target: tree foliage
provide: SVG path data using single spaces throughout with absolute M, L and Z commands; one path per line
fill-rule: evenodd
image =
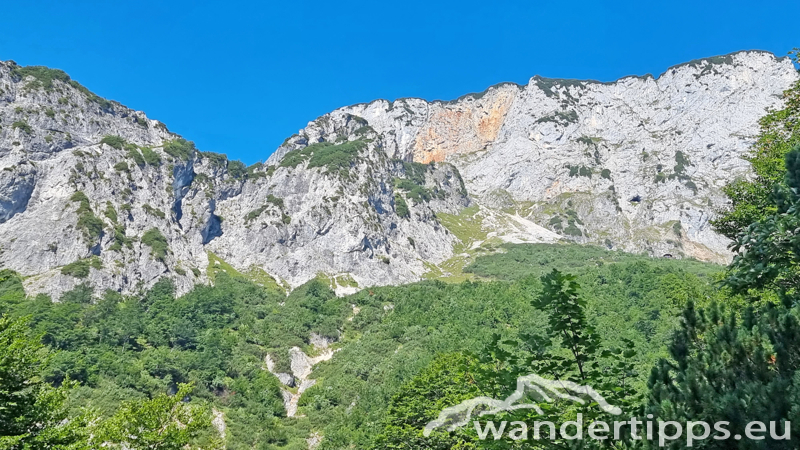
M 752 181 L 738 179 L 725 186 L 724 191 L 731 203 L 718 212 L 718 216 L 712 223 L 717 231 L 731 239 L 736 239 L 749 225 L 773 214 L 778 211 L 771 195 L 775 186 L 783 182 L 785 174 L 784 157 L 791 149 L 800 144 L 800 79 L 784 92 L 784 108 L 771 111 L 759 120 L 760 132 L 747 159 L 752 165 L 755 176 Z M 794 61 L 798 61 L 797 48 L 792 53 Z
M 752 303 L 742 309 L 733 304 L 696 309 L 691 302 L 685 309 L 681 328 L 675 337 L 670 348 L 671 359 L 663 359 L 653 369 L 649 382 L 650 393 L 646 411 L 663 420 L 687 421 L 728 422 L 730 433 L 745 436 L 746 424 L 752 421 L 774 422 L 778 437 L 788 428 L 796 437 L 800 415 L 800 325 L 798 321 L 798 249 L 800 245 L 796 232 L 800 227 L 800 190 L 800 148 L 795 148 L 785 156 L 785 184 L 774 186 L 770 197 L 774 208 L 772 212 L 750 224 L 738 237 L 733 248 L 738 252 L 723 282 L 734 290 L 744 294 Z M 742 440 L 736 445 L 738 449 L 783 448 L 796 448 L 796 441 L 777 439 L 770 432 L 764 441 Z M 708 441 L 706 448 L 730 448 L 730 441 Z M 772 302 L 776 291 L 781 302 Z M 684 448 L 677 441 L 672 448 Z
M 108 448 L 139 450 L 159 449 L 168 450 L 179 450 L 191 447 L 191 443 L 200 437 L 203 431 L 210 427 L 210 412 L 207 407 L 185 402 L 192 391 L 192 385 L 182 383 L 174 395 L 161 394 L 150 400 L 134 400 L 123 402 L 115 414 L 101 423 L 91 440 Z M 212 440 L 202 447 L 208 450 L 221 447 L 219 442 Z
M 47 448 L 56 449 L 88 449 L 86 428 L 90 418 L 85 414 L 68 417 L 65 402 L 72 383 L 66 383 L 55 389 L 44 381 L 40 374 L 42 368 L 47 362 L 50 354 L 37 338 L 28 336 L 27 319 L 13 320 L 7 317 L 0 317 L 0 449 L 14 450 Z

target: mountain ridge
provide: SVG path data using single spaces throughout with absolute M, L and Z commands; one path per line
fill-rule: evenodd
M 448 103 L 415 99 L 381 100 L 343 107 L 316 119 L 278 148 L 266 161 L 248 167 L 219 154 L 201 152 L 160 123 L 115 102 L 94 104 L 89 89 L 55 76 L 48 86 L 34 76 L 14 76 L 15 63 L 0 63 L 0 231 L 0 265 L 24 274 L 27 291 L 55 297 L 81 284 L 128 293 L 148 287 L 164 276 L 175 280 L 179 295 L 198 283 L 211 283 L 217 270 L 231 271 L 288 289 L 323 276 L 340 294 L 375 285 L 404 283 L 426 277 L 466 278 L 460 269 L 479 254 L 501 251 L 501 243 L 574 241 L 660 256 L 667 253 L 720 262 L 728 259 L 727 242 L 707 225 L 713 202 L 722 202 L 721 185 L 749 172 L 743 157 L 763 108 L 778 106 L 780 93 L 798 78 L 792 63 L 768 53 L 747 51 L 672 67 L 659 78 L 623 78 L 610 84 L 531 78 L 526 86 L 502 84 L 488 88 L 479 98 L 468 94 Z M 716 119 L 713 112 L 733 103 L 736 107 L 725 120 Z

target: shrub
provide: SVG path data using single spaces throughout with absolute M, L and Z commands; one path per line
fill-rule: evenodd
M 168 251 L 168 242 L 158 228 L 152 228 L 146 231 L 142 237 L 141 242 L 151 248 L 151 256 L 158 261 L 164 262 L 166 256 Z
M 195 145 L 192 141 L 188 141 L 182 138 L 178 138 L 167 142 L 163 145 L 164 152 L 176 159 L 181 160 L 188 160 L 193 156 L 196 151 Z
M 90 272 L 90 268 L 101 269 L 102 267 L 102 261 L 96 256 L 75 261 L 62 267 L 61 272 L 62 274 L 72 276 L 76 278 L 86 278 Z
M 123 225 L 118 225 L 114 227 L 114 243 L 109 247 L 109 251 L 120 251 L 123 245 L 128 248 L 132 248 L 132 240 L 128 238 L 125 234 L 125 229 Z
M 113 166 L 116 171 L 121 172 L 129 172 L 130 170 L 129 166 L 128 166 L 127 162 L 123 161 L 121 161 Z
M 38 89 L 42 88 L 50 92 L 54 86 L 53 82 L 57 80 L 63 83 L 68 83 L 71 79 L 66 73 L 61 70 L 48 68 L 44 66 L 27 66 L 25 67 L 17 67 L 13 69 L 11 73 L 13 77 L 23 80 L 29 76 L 33 76 L 34 80 L 26 85 L 26 89 Z
M 333 173 L 334 171 L 349 170 L 351 166 L 358 154 L 365 146 L 364 141 L 353 141 L 338 145 L 328 146 L 313 152 L 310 157 L 308 166 L 309 168 L 322 167 L 326 168 L 326 173 Z
M 210 164 L 216 166 L 220 168 L 227 167 L 227 157 L 223 154 L 212 152 L 200 152 L 200 156 L 208 160 Z
M 415 183 L 413 181 L 406 179 L 395 178 L 394 181 L 395 188 L 405 191 L 409 199 L 413 200 L 415 204 L 430 201 L 432 194 L 430 190 L 423 186 Z
M 103 109 L 110 109 L 113 104 L 109 101 L 102 98 L 93 93 L 76 81 L 71 79 L 68 74 L 58 69 L 53 69 L 42 66 L 27 66 L 25 67 L 16 67 L 12 69 L 11 76 L 19 80 L 23 80 L 29 76 L 33 76 L 34 80 L 26 85 L 24 89 L 43 89 L 47 91 L 52 91 L 54 87 L 54 81 L 58 81 L 69 85 L 86 96 L 89 101 L 97 104 Z
M 285 208 L 284 207 L 284 204 L 283 199 L 280 198 L 273 195 L 274 194 L 269 194 L 267 197 L 267 202 L 272 204 L 281 209 Z
M 135 115 L 133 119 L 135 123 L 145 128 L 149 128 L 149 125 L 146 119 L 144 118 L 140 118 L 136 116 Z
M 265 211 L 267 206 L 266 205 L 262 205 L 262 206 L 249 212 L 245 217 L 245 222 L 249 222 L 256 219 L 257 218 Z
M 121 150 L 128 143 L 125 139 L 119 136 L 113 135 L 107 135 L 101 139 L 100 143 L 108 145 L 116 149 Z
M 133 159 L 136 164 L 142 168 L 145 164 L 145 160 L 142 154 L 136 146 L 132 146 L 127 148 L 127 156 L 132 159 Z
M 401 161 L 402 162 L 405 178 L 418 185 L 423 186 L 425 185 L 425 175 L 428 170 L 430 166 L 428 164 L 424 164 L 415 162 Z
M 109 200 L 106 204 L 106 208 L 103 214 L 113 222 L 116 223 L 118 219 L 117 211 L 116 210 L 113 205 Z
M 166 214 L 162 211 L 155 208 L 148 204 L 144 204 L 143 207 L 146 213 L 158 217 L 162 219 L 166 219 Z
M 569 221 L 568 225 L 563 231 L 563 233 L 569 236 L 579 237 L 583 235 L 583 234 L 580 229 L 576 226 L 574 222 L 570 221 Z
M 81 191 L 76 191 L 69 200 L 80 204 L 76 212 L 78 219 L 76 226 L 77 229 L 81 230 L 87 243 L 90 247 L 102 236 L 103 230 L 103 222 L 93 212 L 90 205 L 88 197 Z
M 141 152 L 144 162 L 149 165 L 161 165 L 161 159 L 159 155 L 149 147 L 142 147 Z
M 245 176 L 249 179 L 255 179 L 265 177 L 272 174 L 269 173 L 269 169 L 274 170 L 274 166 L 270 166 L 270 167 L 266 172 L 259 170 L 263 168 L 263 163 L 259 162 L 247 167 Z
M 536 120 L 536 124 L 543 123 L 552 122 L 562 126 L 566 126 L 572 123 L 578 123 L 578 117 L 577 113 L 573 110 L 568 111 L 558 111 L 554 113 L 547 116 L 542 117 Z
M 674 158 L 676 163 L 674 167 L 674 172 L 677 174 L 682 174 L 687 166 L 691 166 L 692 164 L 683 152 L 677 151 Z
M 24 133 L 29 134 L 29 135 L 33 133 L 33 130 L 31 126 L 24 120 L 19 120 L 21 121 L 15 121 L 12 125 L 12 129 L 19 129 L 23 131 Z
M 360 140 L 356 140 L 337 145 L 328 142 L 324 142 L 312 144 L 302 149 L 290 151 L 281 159 L 280 166 L 293 168 L 308 160 L 308 168 L 324 167 L 326 174 L 337 172 L 343 175 L 350 169 L 360 151 L 365 147 L 366 143 Z
M 592 173 L 591 169 L 585 166 L 576 166 L 568 165 L 567 167 L 569 170 L 569 177 L 576 177 L 578 176 L 583 177 L 587 177 L 592 178 Z M 610 170 L 608 174 L 610 177 Z
M 229 160 L 227 163 L 227 169 L 229 176 L 230 176 L 236 179 L 240 179 L 246 177 L 247 173 L 247 168 L 245 164 L 240 161 L 236 160 Z
M 396 193 L 394 198 L 395 202 L 395 210 L 398 216 L 402 218 L 406 218 L 410 216 L 410 211 L 406 202 L 402 195 Z

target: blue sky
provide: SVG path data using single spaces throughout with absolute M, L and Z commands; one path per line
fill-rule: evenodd
M 283 140 L 320 115 L 341 106 L 384 98 L 419 97 L 427 99 L 452 99 L 506 80 L 524 84 L 533 75 L 610 81 L 629 74 L 662 73 L 667 67 L 694 59 L 746 49 L 764 49 L 783 55 L 800 44 L 800 29 L 794 23 L 800 15 L 800 1 L 675 0 L 658 2 L 626 1 L 417 1 L 333 2 L 295 0 L 290 2 L 229 0 L 225 2 L 157 1 L 46 1 L 28 0 L 5 3 L 0 40 L 0 59 L 59 68 L 101 96 L 118 101 L 166 123 L 170 129 L 195 142 L 201 150 L 221 152 L 249 164 L 266 158 Z

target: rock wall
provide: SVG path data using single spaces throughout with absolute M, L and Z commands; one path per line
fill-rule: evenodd
M 668 253 L 721 262 L 729 260 L 728 241 L 712 231 L 709 222 L 715 209 L 727 201 L 720 189 L 733 178 L 750 176 L 750 166 L 743 158 L 758 131 L 757 122 L 767 109 L 779 106 L 783 92 L 799 77 L 791 61 L 765 52 L 752 51 L 694 61 L 671 68 L 658 77 L 627 77 L 612 83 L 532 78 L 525 87 L 506 83 L 452 102 L 427 102 L 417 99 L 403 99 L 393 102 L 381 101 L 344 108 L 339 111 L 364 117 L 386 141 L 390 154 L 418 162 L 447 161 L 459 168 L 469 193 L 486 207 L 510 209 L 577 242 L 599 243 L 609 247 L 658 255 Z
M 217 154 L 199 152 L 160 123 L 119 104 L 101 99 L 59 71 L 0 62 L 0 266 L 23 274 L 28 292 L 58 295 L 81 284 L 128 293 L 152 286 L 160 277 L 172 278 L 181 294 L 196 284 L 212 282 L 219 271 L 241 274 L 259 282 L 289 289 L 323 275 L 340 294 L 367 286 L 411 282 L 470 246 L 445 227 L 440 217 L 458 217 L 467 206 L 484 234 L 508 242 L 552 242 L 559 238 L 655 255 L 670 254 L 720 262 L 728 260 L 727 241 L 709 227 L 714 210 L 726 202 L 720 188 L 733 179 L 751 176 L 745 157 L 765 109 L 780 106 L 783 93 L 799 76 L 790 60 L 762 52 L 742 52 L 674 66 L 658 77 L 628 77 L 612 83 L 532 78 L 527 85 L 504 84 L 449 102 L 404 99 L 347 106 L 317 119 L 284 143 L 264 164 L 248 167 Z

